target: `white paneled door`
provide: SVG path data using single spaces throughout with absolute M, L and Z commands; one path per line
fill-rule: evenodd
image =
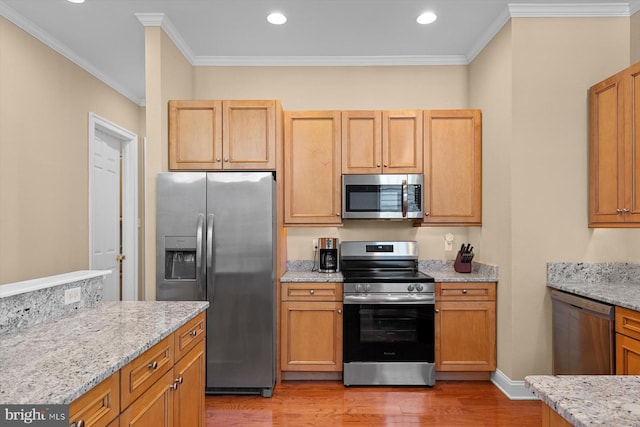
M 91 223 L 92 245 L 92 269 L 101 270 L 110 270 L 111 274 L 105 277 L 104 284 L 104 300 L 121 301 L 120 268 L 118 258 L 121 253 L 121 229 L 120 225 L 121 209 L 121 141 L 112 135 L 97 129 L 95 133 L 92 155 L 92 176 L 90 192 L 91 196 L 90 200 L 92 217 Z

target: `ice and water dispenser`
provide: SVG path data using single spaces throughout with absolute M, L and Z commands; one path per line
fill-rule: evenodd
M 165 280 L 196 280 L 196 236 L 165 236 Z

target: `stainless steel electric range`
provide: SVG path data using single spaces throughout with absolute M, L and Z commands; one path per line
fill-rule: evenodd
M 416 241 L 344 241 L 341 245 L 340 266 L 344 279 L 343 311 L 343 356 L 344 364 L 343 381 L 345 385 L 422 385 L 431 386 L 435 384 L 434 341 L 435 330 L 434 322 L 435 291 L 433 278 L 418 271 L 418 251 Z

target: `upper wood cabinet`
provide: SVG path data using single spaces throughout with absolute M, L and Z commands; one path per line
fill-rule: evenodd
M 278 129 L 281 113 L 280 102 L 271 100 L 243 101 L 169 101 L 169 170 L 275 170 L 277 141 L 280 133 Z
M 422 113 L 412 110 L 400 111 L 342 111 L 342 173 L 347 174 L 410 173 L 422 173 Z
M 424 114 L 424 211 L 423 225 L 482 225 L 482 134 L 480 110 L 426 110 Z
M 327 225 L 341 224 L 341 145 L 340 130 L 341 116 L 339 111 L 293 111 L 284 113 L 284 224 Z
M 607 79 L 591 87 L 589 91 L 590 112 L 589 185 L 589 227 L 640 227 L 640 62 Z

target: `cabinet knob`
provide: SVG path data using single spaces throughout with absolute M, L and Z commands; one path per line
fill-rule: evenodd
M 336 216 L 340 216 L 340 215 L 339 211 L 337 214 L 336 212 Z
M 309 292 L 312 296 L 315 292 L 312 288 Z
M 378 162 L 376 166 L 379 167 L 382 165 L 379 163 Z
M 342 309 L 338 309 L 337 312 L 340 316 L 342 313 Z
M 435 313 L 439 313 L 439 309 L 435 309 Z
M 151 369 L 157 369 L 158 365 L 158 362 L 157 361 L 153 361 L 153 362 L 148 364 L 148 368 Z
M 618 208 L 617 210 L 616 208 L 616 213 L 619 214 L 623 213 L 623 210 Z
M 85 427 L 85 422 L 84 420 L 80 420 L 77 422 L 72 423 L 70 427 Z
M 631 211 L 628 209 L 624 208 L 623 210 L 622 208 L 622 213 L 628 213 Z
M 462 292 L 464 294 L 468 293 L 467 292 L 467 289 L 463 289 Z
M 424 215 L 427 216 L 431 215 L 430 214 L 430 213 L 431 212 L 425 211 Z
M 195 337 L 197 335 L 197 331 L 193 330 L 189 332 L 189 335 L 193 337 Z
M 220 158 L 216 158 L 215 160 L 216 162 L 220 162 Z
M 229 162 L 229 159 L 227 158 L 224 159 L 225 162 Z
M 182 384 L 183 382 L 183 377 L 181 376 L 177 378 L 176 378 L 174 382 L 178 384 Z
M 384 164 L 385 169 L 387 167 L 389 166 L 386 164 Z
M 178 388 L 178 384 L 176 383 L 173 384 L 168 387 L 173 390 L 177 390 Z

